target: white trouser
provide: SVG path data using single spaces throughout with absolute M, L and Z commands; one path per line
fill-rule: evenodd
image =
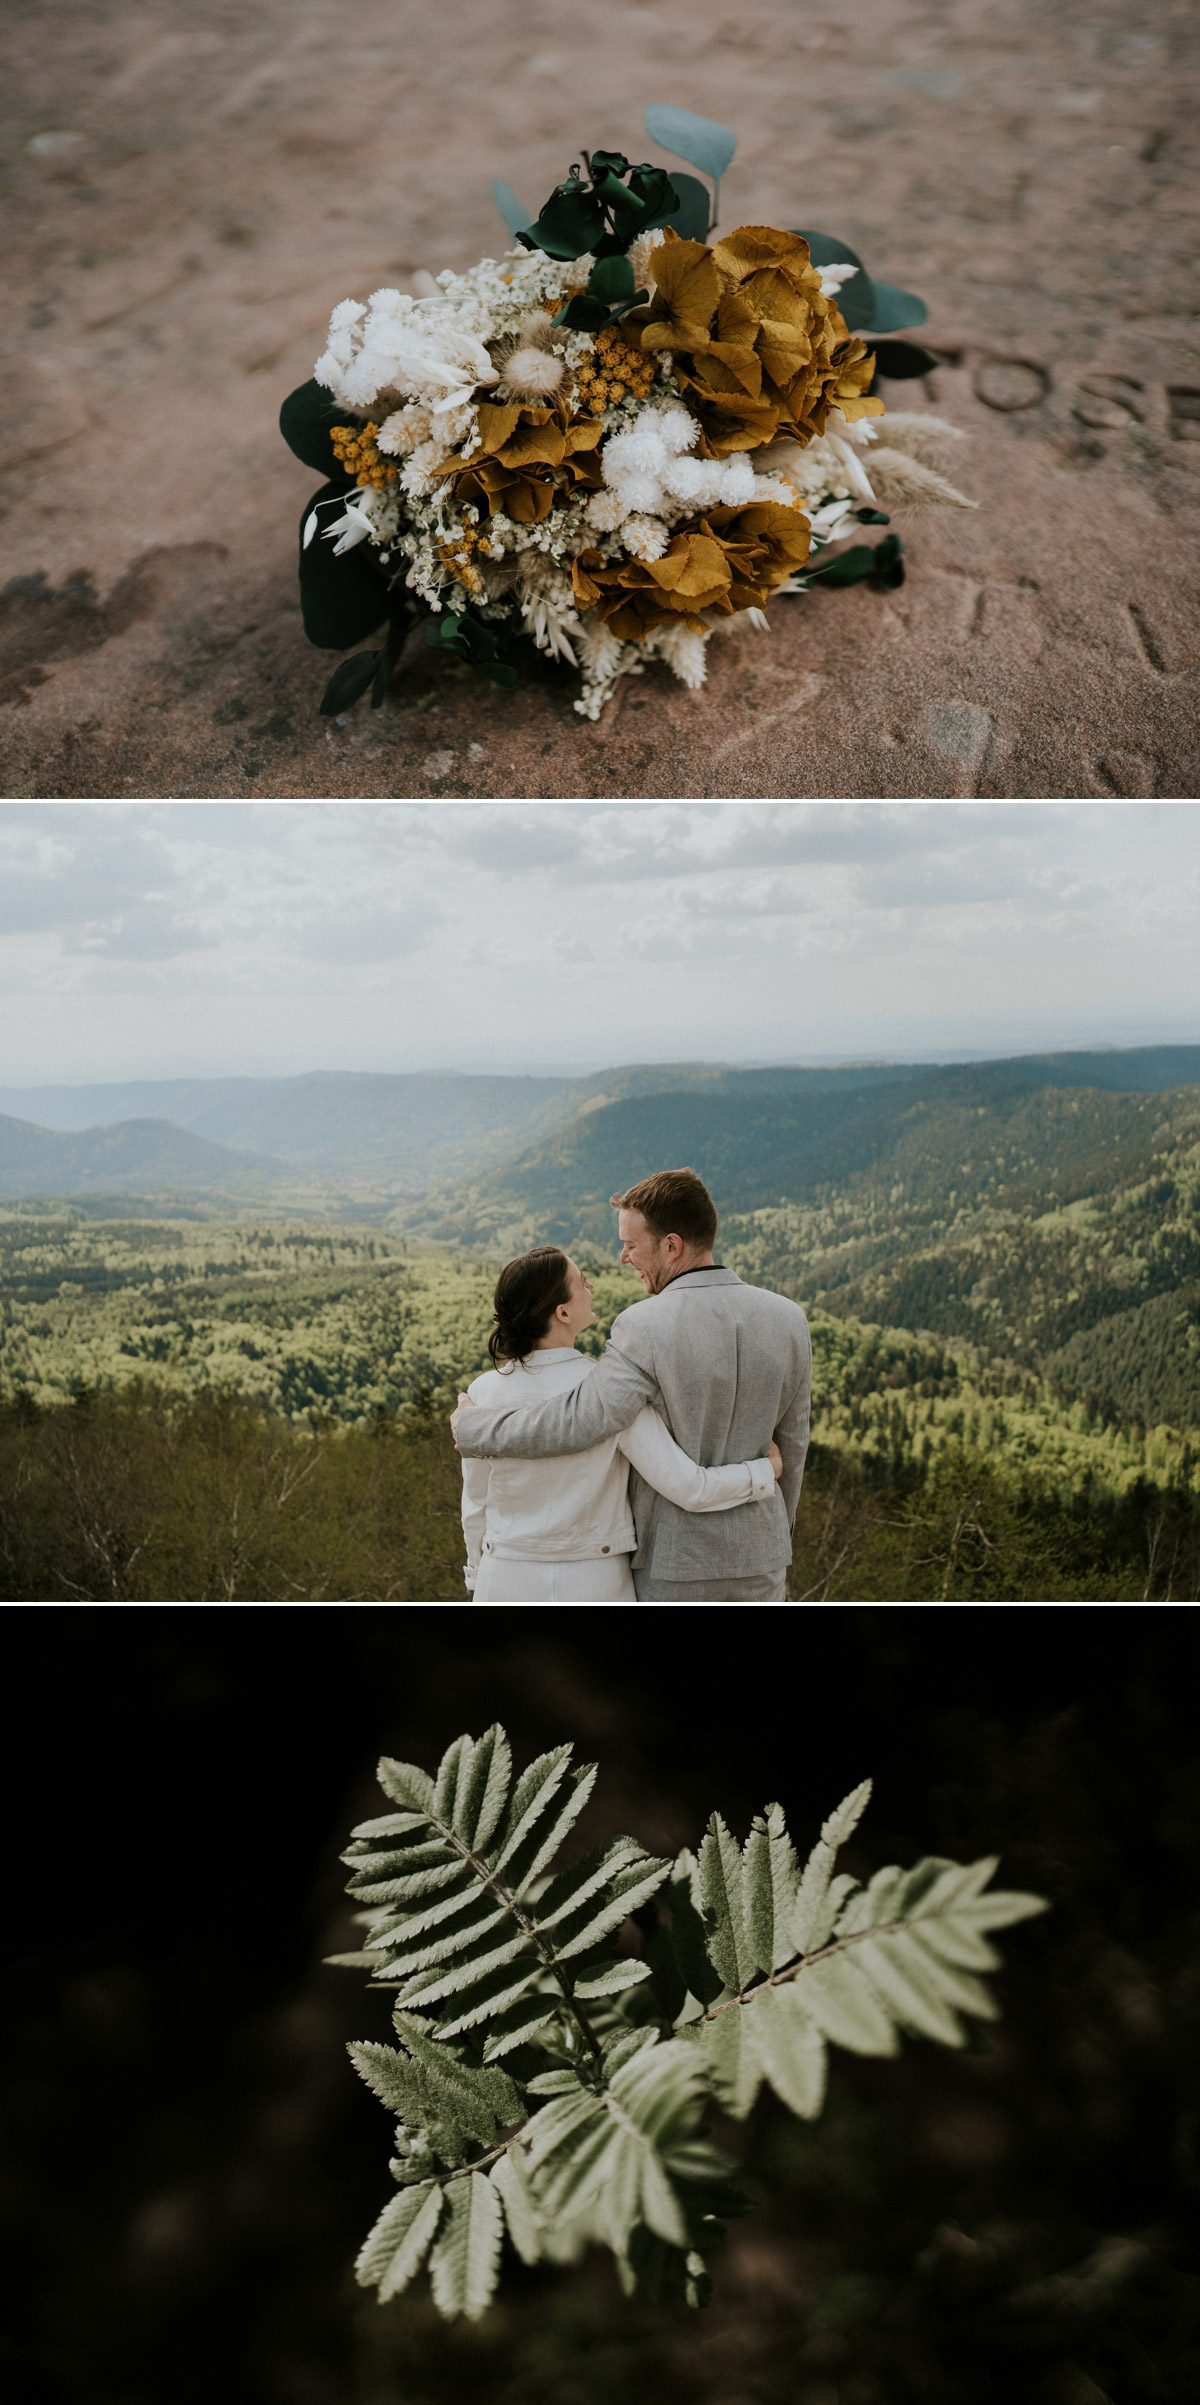
M 562 1602 L 577 1603 L 635 1601 L 636 1597 L 628 1553 L 612 1554 L 602 1558 L 557 1560 L 513 1559 L 485 1552 L 478 1569 L 473 1600 L 505 1602 Z

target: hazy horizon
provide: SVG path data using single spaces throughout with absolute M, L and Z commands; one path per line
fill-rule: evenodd
M 0 811 L 0 993 L 5 999 L 2 1089 L 341 1073 L 582 1076 L 622 1064 L 708 1061 L 732 1065 L 1003 1058 L 1015 1054 L 1200 1041 L 1195 949 L 1200 900 L 1200 804 L 883 804 L 8 803 Z

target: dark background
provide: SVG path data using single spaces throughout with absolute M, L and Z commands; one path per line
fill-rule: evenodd
M 10 1610 L 5 2209 L 4 2389 L 20 2405 L 211 2405 L 609 2405 L 651 2393 L 660 2405 L 1180 2405 L 1200 2393 L 1200 2281 L 1196 2273 L 1200 1802 L 1191 1612 L 1181 1608 L 543 1611 L 411 1606 Z M 877 1791 L 847 1859 L 856 1872 L 927 1853 L 1002 1855 L 1002 1881 L 1048 1895 L 1053 1912 L 1002 1936 L 1001 2019 L 960 2055 L 913 2041 L 895 2063 L 836 2056 L 825 2117 L 802 2127 L 766 2098 L 731 2141 L 761 2202 L 715 2259 L 716 2302 L 707 2314 L 622 2300 L 605 2255 L 569 2271 L 507 2269 L 501 2301 L 477 2329 L 440 2325 L 424 2287 L 382 2311 L 353 2287 L 352 2256 L 387 2193 L 390 2125 L 345 2062 L 346 2037 L 386 2036 L 386 2002 L 319 1957 L 352 1942 L 337 1855 L 353 1819 L 376 1808 L 372 1764 L 382 1749 L 432 1765 L 448 1738 L 500 1717 L 519 1760 L 568 1735 L 603 1766 L 587 1838 L 627 1825 L 659 1851 L 695 1841 L 714 1806 L 744 1832 L 750 1813 L 778 1794 L 802 1853 L 828 1810 L 867 1771 Z

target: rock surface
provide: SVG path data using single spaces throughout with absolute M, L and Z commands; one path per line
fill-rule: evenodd
M 0 596 L 0 757 L 8 796 L 1183 796 L 1199 791 L 1200 300 L 1196 280 L 1196 17 L 1178 0 L 1149 13 L 1133 0 L 769 0 L 611 0 L 591 14 L 559 0 L 455 0 L 439 11 L 391 0 L 9 0 L 5 31 L 8 310 L 0 486 L 7 582 Z M 910 580 L 894 594 L 855 588 L 777 602 L 769 637 L 744 630 L 713 646 L 708 687 L 693 696 L 659 667 L 625 686 L 595 727 L 573 714 L 571 687 L 500 693 L 410 647 L 385 706 L 330 725 L 315 710 L 334 658 L 305 644 L 295 585 L 295 522 L 315 482 L 276 433 L 279 400 L 309 374 L 333 303 L 503 246 L 487 186 L 499 174 L 535 209 L 584 143 L 646 153 L 641 103 L 663 98 L 725 120 L 740 134 L 721 222 L 814 223 L 847 238 L 881 277 L 926 294 L 937 374 L 883 390 L 894 406 L 936 408 L 970 434 L 954 475 L 982 506 L 906 528 Z

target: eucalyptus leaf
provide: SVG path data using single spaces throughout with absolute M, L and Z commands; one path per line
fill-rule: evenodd
M 382 652 L 364 652 L 340 663 L 327 684 L 320 705 L 320 716 L 335 716 L 350 708 L 374 681 L 380 664 L 386 655 Z
M 735 134 L 720 122 L 706 119 L 684 109 L 664 104 L 651 104 L 643 110 L 644 125 L 651 139 L 676 156 L 683 158 L 719 183 L 733 158 L 738 143 Z
M 902 289 L 875 281 L 874 286 L 874 305 L 869 319 L 855 321 L 842 309 L 854 331 L 883 334 L 918 325 L 926 321 L 928 314 L 927 305 L 918 297 Z
M 708 242 L 712 224 L 712 202 L 708 188 L 698 178 L 674 171 L 669 179 L 678 203 L 676 210 L 666 209 L 650 221 L 643 231 L 651 231 L 668 224 L 679 239 Z
M 515 238 L 529 227 L 532 221 L 529 213 L 510 186 L 498 179 L 493 179 L 491 189 L 499 213 L 509 233 Z
M 859 272 L 842 285 L 837 296 L 837 304 L 851 332 L 870 323 L 875 307 L 875 286 L 854 249 L 846 242 L 818 231 L 794 228 L 808 244 L 812 265 L 818 268 L 852 261 Z

